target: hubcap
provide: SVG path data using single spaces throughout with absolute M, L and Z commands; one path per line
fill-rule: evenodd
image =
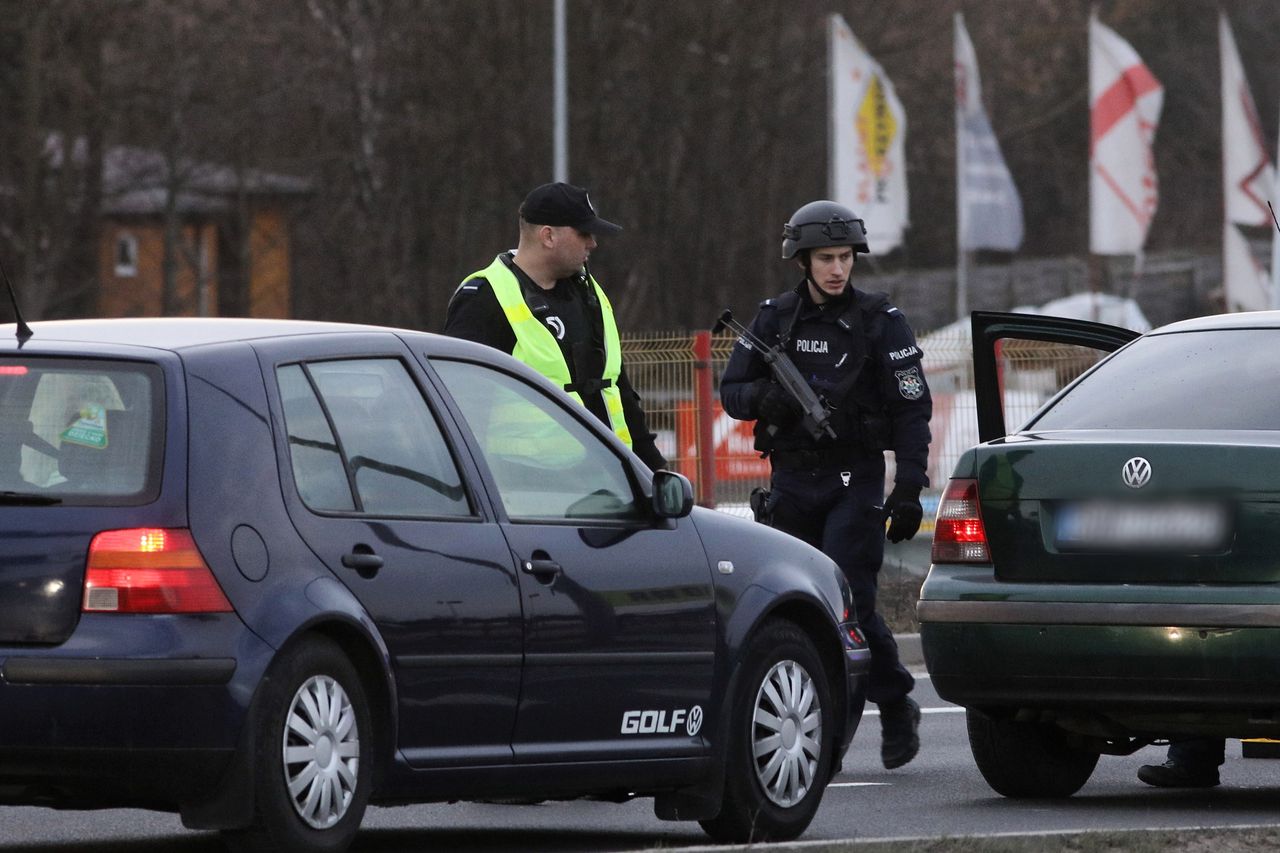
M 801 801 L 812 787 L 816 778 L 822 743 L 821 708 L 813 680 L 799 663 L 789 660 L 776 663 L 762 683 L 755 701 L 753 736 L 753 748 L 757 777 L 767 797 L 779 807 L 790 807 Z
M 333 826 L 346 814 L 355 792 L 359 759 L 359 736 L 353 706 L 340 684 L 329 676 L 312 676 L 295 694 L 288 711 L 283 739 L 283 759 L 285 779 L 291 801 L 298 815 L 312 828 L 325 829 Z

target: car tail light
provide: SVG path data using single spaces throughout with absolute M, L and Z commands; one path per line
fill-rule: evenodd
M 25 376 L 29 369 L 24 365 L 0 365 L 0 376 Z
M 84 588 L 83 608 L 85 612 L 151 613 L 193 613 L 228 612 L 233 610 L 187 529 L 134 528 L 99 532 L 90 543 Z
M 977 481 L 972 479 L 952 479 L 939 505 L 933 540 L 931 560 L 936 563 L 985 563 L 991 560 L 978 494 Z

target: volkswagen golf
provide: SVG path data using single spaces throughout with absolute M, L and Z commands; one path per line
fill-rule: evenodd
M 652 472 L 567 395 L 507 355 L 468 342 L 380 327 L 288 321 L 151 319 L 0 325 L 0 803 L 74 808 L 137 807 L 178 812 L 187 827 L 221 830 L 234 849 L 343 850 L 353 839 L 367 805 L 467 799 L 652 798 L 659 818 L 700 821 L 714 840 L 792 839 L 805 830 L 859 723 L 868 654 L 840 571 L 817 550 L 760 525 L 692 505 L 691 483 L 677 472 Z

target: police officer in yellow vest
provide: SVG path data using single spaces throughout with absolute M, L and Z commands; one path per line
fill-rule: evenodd
M 513 355 L 562 386 L 630 446 L 649 467 L 657 471 L 668 463 L 656 446 L 641 403 L 623 368 L 618 332 L 610 302 L 588 269 L 587 262 L 598 235 L 617 234 L 621 227 L 598 216 L 585 189 L 560 182 L 541 185 L 530 192 L 520 207 L 518 249 L 500 254 L 488 266 L 463 279 L 450 301 L 443 333 L 490 345 Z

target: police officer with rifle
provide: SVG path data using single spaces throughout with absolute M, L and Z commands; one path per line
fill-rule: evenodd
M 919 707 L 909 696 L 915 680 L 900 662 L 894 636 L 876 610 L 877 581 L 886 538 L 895 543 L 915 536 L 923 517 L 919 494 L 928 481 L 926 473 L 932 402 L 921 364 L 921 352 L 906 320 L 885 294 L 859 292 L 850 282 L 857 254 L 869 252 L 864 222 L 845 206 L 824 199 L 801 206 L 784 227 L 782 258 L 795 260 L 805 273 L 795 288 L 763 302 L 748 330 L 724 314 L 716 328 L 727 325 L 740 335 L 719 385 L 723 408 L 731 417 L 755 421 L 755 447 L 772 462 L 770 491 L 754 501 L 758 518 L 819 548 L 839 564 L 852 588 L 857 615 L 873 656 L 867 697 L 879 706 L 882 729 L 882 762 L 888 770 L 906 765 L 918 752 Z M 894 486 L 885 499 L 885 449 L 895 452 Z

